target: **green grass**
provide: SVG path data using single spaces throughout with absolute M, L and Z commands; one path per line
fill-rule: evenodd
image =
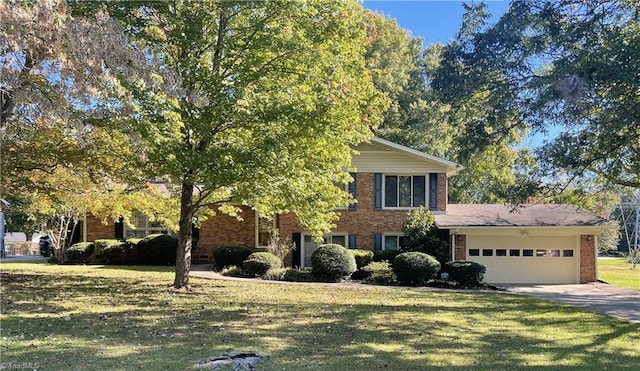
M 42 370 L 185 370 L 198 360 L 233 350 L 255 351 L 270 357 L 258 366 L 260 370 L 333 370 L 518 369 L 543 367 L 549 369 L 635 369 L 640 362 L 640 326 L 576 308 L 527 297 L 496 292 L 449 292 L 418 288 L 381 287 L 361 285 L 293 284 L 246 281 L 214 281 L 192 278 L 196 293 L 174 292 L 167 288 L 174 278 L 170 269 L 158 268 L 59 266 L 29 263 L 2 263 L 2 285 L 0 290 L 2 305 L 0 342 L 3 364 L 37 363 Z
M 612 285 L 628 288 L 640 290 L 640 265 L 637 266 L 635 270 L 631 269 L 631 264 L 624 258 L 608 258 L 604 259 L 600 258 L 598 261 L 598 279 L 606 282 Z

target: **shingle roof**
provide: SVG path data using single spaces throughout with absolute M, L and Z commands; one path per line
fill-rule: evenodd
M 506 205 L 492 204 L 449 204 L 447 208 L 447 214 L 435 215 L 436 224 L 439 228 L 495 226 L 506 227 L 510 226 L 519 227 L 533 227 L 582 226 L 604 227 L 615 226 L 615 223 L 601 217 L 594 213 L 578 209 L 570 205 L 554 204 L 545 204 L 525 205 L 513 212 Z

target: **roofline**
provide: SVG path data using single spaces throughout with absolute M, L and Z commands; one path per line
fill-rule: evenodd
M 599 230 L 608 229 L 616 229 L 620 226 L 616 224 L 594 225 L 564 225 L 566 226 L 558 225 L 538 226 L 520 225 L 488 225 L 484 226 L 474 225 L 451 225 L 441 226 L 436 223 L 436 226 L 441 229 L 454 230 L 458 229 L 471 230 L 503 229 L 514 230 L 521 230 L 525 229 L 530 230 L 546 230 L 555 229 L 559 230 L 574 229 L 595 229 Z
M 435 156 L 392 142 L 375 136 L 371 140 L 371 142 L 397 150 L 417 157 L 435 162 L 446 167 L 447 168 L 446 175 L 451 176 L 456 174 L 463 169 L 463 166 L 457 163 Z

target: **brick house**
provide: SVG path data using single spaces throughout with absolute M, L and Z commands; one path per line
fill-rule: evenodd
M 461 166 L 452 162 L 378 138 L 373 138 L 370 143 L 363 143 L 355 148 L 358 154 L 353 157 L 352 164 L 357 171 L 353 174 L 354 182 L 349 184 L 348 190 L 357 200 L 356 204 L 339 211 L 341 216 L 335 228 L 323 238 L 325 242 L 337 243 L 349 248 L 375 250 L 396 249 L 401 246 L 403 225 L 409 210 L 423 206 L 434 213 L 441 237 L 450 242 L 452 258 L 478 261 L 488 266 L 485 281 L 493 283 L 584 283 L 596 280 L 597 233 L 612 226 L 611 222 L 594 214 L 581 211 L 566 205 L 529 205 L 514 213 L 501 205 L 455 205 L 447 203 L 447 179 L 457 173 Z M 258 248 L 267 244 L 270 225 L 249 207 L 243 207 L 243 222 L 220 213 L 204 222 L 194 236 L 198 239 L 198 247 L 193 253 L 193 263 L 212 262 L 211 250 L 223 245 L 241 245 Z M 294 214 L 277 215 L 272 222 L 282 236 L 290 238 L 297 246 L 290 259 L 291 266 L 308 266 L 310 257 L 318 245 L 297 222 Z M 89 242 L 99 238 L 118 238 L 139 237 L 149 233 L 163 232 L 162 227 L 149 222 L 142 214 L 134 219 L 135 228 L 128 228 L 120 223 L 114 225 L 104 225 L 88 216 L 84 235 Z

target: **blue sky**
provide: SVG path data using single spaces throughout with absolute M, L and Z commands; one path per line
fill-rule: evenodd
M 364 0 L 365 7 L 383 14 L 389 18 L 394 18 L 401 27 L 411 31 L 412 35 L 423 38 L 425 46 L 435 42 L 445 43 L 454 37 L 459 29 L 464 11 L 462 5 L 463 1 L 455 0 Z M 509 0 L 487 0 L 488 12 L 496 19 L 505 12 L 509 4 Z M 467 4 L 473 2 L 469 0 Z
M 420 37 L 424 40 L 424 47 L 434 43 L 445 43 L 454 38 L 460 27 L 464 10 L 462 5 L 465 1 L 457 0 L 364 0 L 364 6 L 379 13 L 383 14 L 388 18 L 395 18 L 400 27 L 410 31 L 413 36 Z M 491 22 L 495 21 L 507 11 L 509 0 L 485 0 L 488 6 L 488 11 L 492 17 Z M 555 137 L 560 129 L 553 127 L 547 135 L 540 133 L 528 136 L 520 146 L 524 147 L 537 147 L 545 140 Z M 468 0 L 467 3 L 472 3 L 472 0 Z M 481 1 L 475 0 L 476 4 Z

